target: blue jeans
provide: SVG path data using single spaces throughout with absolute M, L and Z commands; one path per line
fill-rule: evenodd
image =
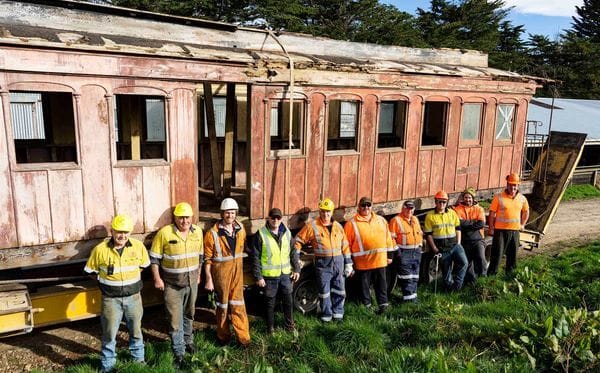
M 463 283 L 468 265 L 467 257 L 463 248 L 460 244 L 456 244 L 448 251 L 441 252 L 442 255 L 441 260 L 444 283 L 447 290 L 458 290 L 462 288 Z
M 116 362 L 116 336 L 122 319 L 124 318 L 129 332 L 129 349 L 134 360 L 140 362 L 144 362 L 144 348 L 143 337 L 141 329 L 141 323 L 143 312 L 143 307 L 140 292 L 126 297 L 102 297 L 101 318 L 102 333 L 101 360 L 101 367 L 102 371 L 109 371 L 113 369 Z
M 182 287 L 182 288 L 165 283 L 164 297 L 169 327 L 169 331 L 172 342 L 172 347 L 173 351 L 176 356 L 183 356 L 185 352 L 185 346 L 189 344 L 193 344 L 193 323 L 195 311 L 195 306 L 197 295 L 197 283 L 194 282 L 191 286 Z
M 344 306 L 346 294 L 345 291 L 345 280 L 343 275 L 344 265 L 343 257 L 341 255 L 334 257 L 315 257 L 315 267 L 317 279 L 322 313 L 320 318 L 324 321 L 331 321 L 332 317 L 339 320 L 343 319 L 344 313 Z

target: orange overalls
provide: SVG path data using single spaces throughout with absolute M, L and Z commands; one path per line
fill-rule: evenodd
M 243 257 L 247 256 L 244 251 L 246 236 L 245 230 L 239 223 L 235 222 L 235 248 L 232 250 L 224 233 L 220 230 L 221 222 L 217 222 L 206 234 L 204 241 L 206 263 L 211 265 L 211 273 L 215 290 L 217 295 L 217 309 L 216 313 L 217 331 L 217 338 L 226 344 L 231 338 L 231 332 L 229 322 L 227 318 L 228 310 L 231 317 L 231 322 L 239 343 L 245 345 L 250 344 L 249 324 L 246 312 L 243 294 Z

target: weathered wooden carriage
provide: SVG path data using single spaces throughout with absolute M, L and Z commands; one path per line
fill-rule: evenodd
M 242 205 L 241 215 L 250 230 L 255 229 L 271 207 L 281 207 L 293 228 L 300 213 L 315 209 L 320 198 L 329 197 L 336 203 L 338 219 L 351 214 L 361 196 L 372 196 L 376 209 L 386 214 L 397 212 L 404 199 L 417 199 L 421 209 L 431 207 L 431 197 L 439 188 L 455 194 L 470 185 L 486 195 L 504 186 L 504 176 L 521 168 L 528 103 L 538 84 L 534 78 L 487 67 L 487 55 L 476 51 L 416 49 L 346 42 L 288 33 L 278 33 L 233 25 L 68 1 L 0 1 L 0 184 L 0 206 L 4 207 L 0 224 L 0 276 L 6 280 L 10 269 L 34 266 L 38 268 L 85 259 L 98 239 L 105 237 L 113 214 L 129 213 L 135 221 L 134 234 L 144 237 L 170 221 L 172 205 L 188 200 L 202 218 L 217 210 L 218 197 L 232 192 Z

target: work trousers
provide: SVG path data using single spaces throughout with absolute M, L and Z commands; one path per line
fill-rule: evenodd
M 345 280 L 343 275 L 344 267 L 344 261 L 343 256 L 339 255 L 334 257 L 316 257 L 315 262 L 315 268 L 319 292 L 319 297 L 321 301 L 321 320 L 326 321 L 331 321 L 332 319 L 342 320 L 344 315 L 344 305 L 346 296 L 345 287 Z
M 465 276 L 465 283 L 474 283 L 478 277 L 482 276 L 486 276 L 487 272 L 487 262 L 485 256 L 485 240 L 478 240 L 476 241 L 463 241 L 462 244 L 468 261 L 468 265 L 467 272 Z
M 442 257 L 441 256 L 442 269 L 442 273 L 446 290 L 450 291 L 453 290 L 458 290 L 462 288 L 468 265 L 467 257 L 463 248 L 460 244 L 456 244 L 446 251 L 441 251 Z
M 166 283 L 165 285 L 164 294 L 165 305 L 169 327 L 169 332 L 172 342 L 172 348 L 175 356 L 183 356 L 185 352 L 185 346 L 193 344 L 193 323 L 195 312 L 195 306 L 198 286 L 196 281 L 191 281 L 190 286 L 180 287 Z
M 371 306 L 371 300 L 370 289 L 372 283 L 374 285 L 375 295 L 379 308 L 384 308 L 388 306 L 386 274 L 386 266 L 381 268 L 366 270 L 356 270 L 357 274 L 359 277 L 361 286 L 360 299 L 363 305 Z
M 497 272 L 503 255 L 506 254 L 506 263 L 505 270 L 506 274 L 510 273 L 516 266 L 516 255 L 520 242 L 520 234 L 518 230 L 503 230 L 495 229 L 492 244 L 490 263 L 488 270 L 488 275 L 495 275 Z
M 399 262 L 397 279 L 399 279 L 403 296 L 403 301 L 411 301 L 417 298 L 417 287 L 419 279 L 419 273 L 421 258 L 421 248 L 415 249 L 399 249 Z
M 274 311 L 278 294 L 279 294 L 282 301 L 282 305 L 284 317 L 284 324 L 287 329 L 294 328 L 292 296 L 292 288 L 293 290 L 291 279 L 289 274 L 283 274 L 276 278 L 264 278 L 266 285 L 264 292 L 266 307 L 266 321 L 268 330 L 273 330 L 274 326 Z
M 102 329 L 101 346 L 101 371 L 106 372 L 111 371 L 114 367 L 116 363 L 116 336 L 122 319 L 124 318 L 129 334 L 129 349 L 134 361 L 144 362 L 144 347 L 141 323 L 143 312 L 143 307 L 140 293 L 139 292 L 130 296 L 122 297 L 102 297 L 101 314 L 101 325 Z
M 243 265 L 242 258 L 239 257 L 233 260 L 217 263 L 213 263 L 211 267 L 211 271 L 215 289 L 217 296 L 217 308 L 216 312 L 217 330 L 217 338 L 223 343 L 228 343 L 231 338 L 231 326 L 234 330 L 238 341 L 241 345 L 246 345 L 250 343 L 249 324 L 243 294 Z M 230 315 L 230 322 L 227 315 Z

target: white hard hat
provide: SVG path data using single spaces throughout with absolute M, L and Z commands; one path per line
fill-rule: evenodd
M 225 198 L 222 202 L 220 208 L 221 211 L 232 210 L 239 210 L 239 207 L 236 201 L 232 198 Z

